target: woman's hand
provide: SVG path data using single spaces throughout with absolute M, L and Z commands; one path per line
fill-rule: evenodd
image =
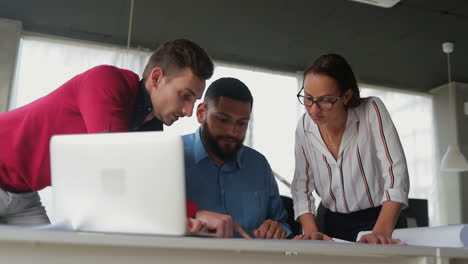
M 402 204 L 397 202 L 389 201 L 385 201 L 383 205 L 376 223 L 371 233 L 363 236 L 359 239 L 358 243 L 379 244 L 397 244 L 402 242 L 398 239 L 392 239 L 392 233 L 398 219 L 401 210 Z
M 377 244 L 397 244 L 401 243 L 401 240 L 397 239 L 394 239 L 390 236 L 379 233 L 372 232 L 363 236 L 359 239 L 358 243 Z

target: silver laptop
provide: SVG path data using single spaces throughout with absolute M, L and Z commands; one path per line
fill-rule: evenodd
M 182 137 L 169 135 L 163 132 L 136 132 L 134 133 L 110 133 L 54 136 L 50 141 L 52 186 L 54 213 L 58 222 L 68 222 L 74 230 L 85 231 L 129 233 L 175 235 L 184 235 L 186 228 L 186 206 L 183 145 Z

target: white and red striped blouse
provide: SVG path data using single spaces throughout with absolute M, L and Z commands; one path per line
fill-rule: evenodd
M 363 98 L 359 106 L 348 110 L 347 123 L 341 142 L 337 161 L 334 159 L 324 142 L 317 126 L 306 112 L 300 119 L 296 129 L 295 155 L 296 165 L 292 189 L 292 194 L 294 201 L 295 219 L 306 213 L 317 214 L 312 193 L 315 190 L 322 200 L 324 206 L 334 212 L 349 213 L 381 205 L 384 201 L 393 201 L 408 205 L 409 180 L 405 155 L 396 129 L 386 108 L 381 100 L 376 97 Z

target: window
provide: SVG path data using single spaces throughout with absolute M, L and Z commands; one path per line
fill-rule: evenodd
M 433 114 L 433 101 L 430 95 L 400 91 L 376 87 L 361 85 L 361 97 L 376 96 L 382 99 L 388 110 L 399 134 L 402 145 L 405 152 L 410 180 L 410 189 L 409 198 L 428 199 L 429 215 L 430 222 L 434 221 L 434 201 L 431 201 L 436 191 L 434 187 L 436 172 L 436 163 L 435 142 Z
M 296 97 L 297 89 L 297 78 L 292 74 L 287 74 L 275 72 L 268 72 L 257 69 L 227 64 L 215 63 L 216 66 L 213 77 L 207 82 L 207 88 L 212 81 L 225 77 L 233 77 L 238 79 L 245 83 L 249 88 L 254 99 L 252 114 L 246 139 L 244 143 L 262 153 L 268 160 L 273 170 L 290 182 L 292 181 L 294 170 L 294 135 L 297 122 L 297 101 Z M 196 118 L 185 118 L 173 124 L 171 127 L 164 128 L 168 132 L 183 134 L 192 133 L 197 129 L 199 125 Z M 279 182 L 278 186 L 282 195 L 291 196 L 290 191 L 285 185 Z
M 207 87 L 212 81 L 222 77 L 235 77 L 244 82 L 250 89 L 254 98 L 253 111 L 245 144 L 252 147 L 265 155 L 274 171 L 291 182 L 294 171 L 294 135 L 297 122 L 304 109 L 297 101 L 296 96 L 299 78 L 295 75 L 220 63 L 215 63 L 215 74 L 207 83 Z M 129 69 L 141 75 L 151 53 L 145 51 L 129 50 L 112 46 L 46 37 L 25 35 L 23 39 L 19 64 L 16 94 L 11 103 L 11 108 L 19 107 L 47 94 L 74 76 L 94 66 L 108 64 Z M 365 97 L 370 95 L 380 97 L 388 108 L 400 136 L 406 154 L 411 182 L 410 197 L 427 199 L 431 196 L 433 180 L 435 176 L 434 162 L 435 158 L 432 113 L 432 98 L 428 95 L 409 93 L 361 85 L 361 95 Z M 185 118 L 164 129 L 170 133 L 185 134 L 194 132 L 199 126 L 195 114 L 189 118 Z M 50 190 L 46 189 L 40 193 L 46 207 L 50 204 Z M 277 182 L 281 193 L 290 197 L 290 191 L 284 184 Z M 52 219 L 54 213 L 48 208 Z M 419 120 L 417 127 L 414 120 Z
M 49 93 L 76 75 L 98 65 L 107 64 L 125 68 L 133 71 L 137 73 L 142 73 L 144 68 L 151 53 L 134 50 L 129 50 L 117 47 L 55 38 L 25 35 L 22 39 L 18 67 L 17 85 L 10 108 L 16 108 L 31 102 L 36 99 Z
M 142 73 L 144 68 L 151 53 L 133 50 L 128 50 L 121 48 L 90 43 L 46 37 L 25 35 L 22 39 L 18 67 L 17 85 L 10 106 L 11 109 L 22 106 L 33 101 L 38 98 L 46 95 L 76 75 L 95 66 L 105 64 L 112 65 L 129 69 L 137 73 Z M 54 217 L 53 211 L 51 205 L 51 188 L 46 188 L 40 192 L 41 198 L 51 220 L 53 221 Z

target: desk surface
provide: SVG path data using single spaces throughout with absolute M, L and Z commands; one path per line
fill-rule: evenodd
M 458 262 L 468 260 L 468 250 L 460 249 L 445 249 L 425 247 L 403 246 L 391 246 L 339 243 L 319 241 L 263 240 L 228 239 L 139 235 L 113 234 L 74 232 L 15 230 L 0 230 L 0 259 L 30 264 L 33 259 L 37 263 L 59 263 L 63 261 L 70 263 L 127 263 L 131 262 L 146 263 L 154 263 L 157 259 L 169 263 L 182 263 L 186 262 L 197 263 L 236 263 L 240 261 L 245 261 L 259 263 L 314 263 L 377 263 L 433 263 L 444 263 L 456 258 Z M 445 261 L 437 262 L 438 258 Z

